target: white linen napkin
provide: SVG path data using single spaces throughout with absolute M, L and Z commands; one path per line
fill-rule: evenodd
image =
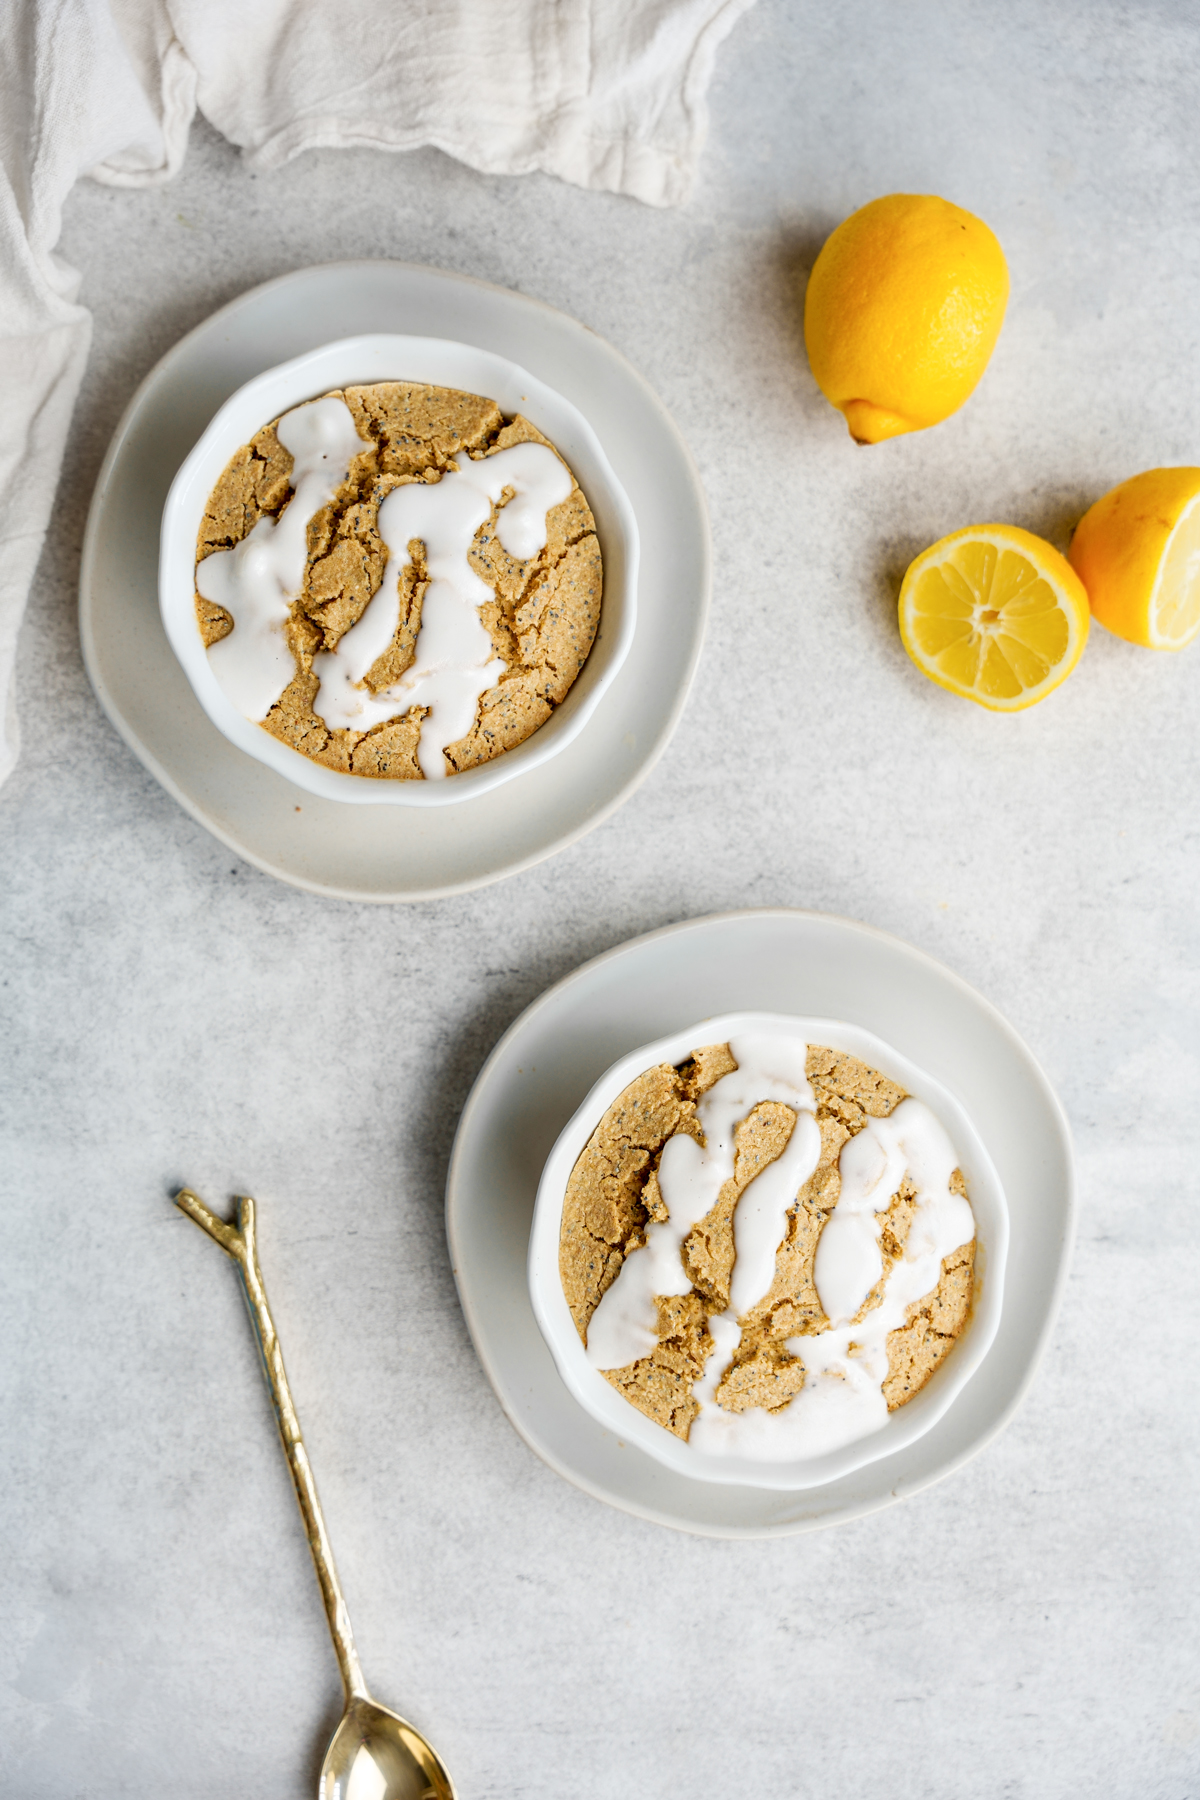
M 678 204 L 688 195 L 706 130 L 705 98 L 718 45 L 753 0 L 252 0 L 10 0 L 0 7 L 0 581 L 0 783 L 15 763 L 19 738 L 11 688 L 17 631 L 51 511 L 72 410 L 90 343 L 91 317 L 76 300 L 81 276 L 54 254 L 65 196 L 81 173 L 118 186 L 166 181 L 179 169 L 196 107 L 257 167 L 275 167 L 310 147 L 368 146 L 395 151 L 433 145 L 485 173 L 544 171 L 581 186 L 623 193 L 655 205 Z

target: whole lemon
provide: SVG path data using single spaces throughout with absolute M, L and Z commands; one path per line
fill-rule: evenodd
M 805 301 L 805 341 L 813 373 L 824 395 L 845 417 L 857 442 L 872 443 L 937 424 L 960 408 L 979 382 L 1000 333 L 1009 292 L 1008 268 L 998 239 L 978 217 L 936 196 L 896 194 L 874 200 L 847 218 L 825 242 L 812 270 Z
M 1137 644 L 1165 650 L 1181 650 L 1200 634 L 1200 467 L 1167 467 L 1146 471 L 1123 482 L 1099 499 L 1081 519 L 1071 543 L 1068 557 L 1085 585 L 1093 615 L 1109 630 Z

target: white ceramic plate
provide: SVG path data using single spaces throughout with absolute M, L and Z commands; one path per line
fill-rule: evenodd
M 331 343 L 268 371 L 243 386 L 220 409 L 176 475 L 163 512 L 159 576 L 160 610 L 167 636 L 204 711 L 231 742 L 311 794 L 356 804 L 431 807 L 462 803 L 538 766 L 574 740 L 593 713 L 627 656 L 636 629 L 637 521 L 595 433 L 579 410 L 529 372 L 491 352 L 446 340 L 379 333 Z M 520 412 L 557 445 L 576 475 L 593 512 L 604 565 L 603 602 L 596 638 L 581 672 L 561 705 L 530 739 L 491 761 L 442 781 L 384 781 L 367 779 L 317 764 L 242 715 L 221 688 L 198 630 L 195 609 L 195 545 L 208 498 L 231 456 L 267 422 L 329 390 L 399 378 L 488 395 L 507 416 Z
M 99 699 L 121 735 L 168 791 L 211 832 L 255 865 L 298 886 L 347 898 L 380 901 L 432 898 L 477 887 L 535 864 L 603 821 L 633 791 L 661 754 L 679 717 L 699 658 L 709 594 L 709 535 L 703 496 L 686 446 L 651 389 L 616 351 L 580 323 L 527 297 L 448 273 L 392 262 L 356 262 L 303 270 L 252 290 L 212 316 L 167 353 L 135 394 L 105 458 L 89 517 L 81 571 L 81 632 L 85 662 Z M 167 641 L 158 612 L 157 572 L 160 514 L 174 475 L 216 411 L 239 388 L 264 370 L 339 338 L 378 332 L 447 338 L 507 357 L 568 399 L 587 418 L 634 509 L 641 543 L 637 628 L 619 676 L 575 739 L 552 758 L 488 793 L 439 809 L 345 805 L 304 793 L 230 744 L 203 713 Z
M 936 960 L 873 928 L 811 912 L 745 911 L 683 923 L 632 941 L 592 961 L 541 996 L 502 1037 L 475 1083 L 459 1124 L 447 1182 L 448 1235 L 463 1309 L 481 1361 L 511 1422 L 542 1460 L 585 1491 L 630 1513 L 696 1533 L 729 1537 L 780 1536 L 856 1518 L 916 1492 L 959 1467 L 1005 1425 L 1024 1395 L 1049 1336 L 1066 1274 L 1074 1223 L 1074 1174 L 1069 1130 L 1061 1106 L 1029 1050 L 995 1008 Z M 985 1359 L 945 1414 L 912 1444 L 818 1487 L 795 1493 L 703 1482 L 669 1469 L 588 1415 L 565 1387 L 534 1319 L 525 1271 L 530 1226 L 541 1170 L 560 1132 L 606 1069 L 639 1046 L 682 1029 L 697 1019 L 745 1009 L 840 1019 L 872 1032 L 933 1077 L 963 1106 L 997 1170 L 1009 1203 L 1010 1233 L 1000 1328 Z
M 608 1069 L 563 1130 L 545 1164 L 538 1191 L 530 1240 L 529 1281 L 533 1310 L 563 1379 L 578 1401 L 604 1425 L 671 1468 L 695 1479 L 789 1490 L 820 1486 L 907 1446 L 936 1423 L 983 1361 L 1000 1323 L 1009 1228 L 1003 1186 L 980 1135 L 954 1095 L 911 1060 L 861 1026 L 820 1018 L 786 1016 L 775 1011 L 719 1015 L 637 1049 Z M 789 1029 L 794 1038 L 856 1055 L 928 1106 L 949 1135 L 968 1185 L 976 1226 L 975 1286 L 970 1316 L 952 1353 L 908 1404 L 889 1414 L 883 1428 L 817 1457 L 774 1463 L 702 1452 L 640 1413 L 590 1364 L 566 1300 L 558 1270 L 564 1196 L 573 1168 L 604 1113 L 627 1085 L 645 1071 L 663 1062 L 676 1064 L 705 1043 L 723 1043 L 738 1036 Z

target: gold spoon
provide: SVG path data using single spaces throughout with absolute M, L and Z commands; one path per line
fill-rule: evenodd
M 248 1196 L 237 1199 L 238 1226 L 220 1221 L 192 1190 L 183 1187 L 174 1202 L 221 1246 L 237 1263 L 257 1337 L 282 1442 L 301 1511 L 346 1694 L 345 1712 L 325 1755 L 318 1791 L 319 1800 L 455 1800 L 453 1785 L 439 1757 L 415 1727 L 372 1699 L 365 1685 L 309 1459 L 305 1449 L 257 1257 L 254 1200 Z

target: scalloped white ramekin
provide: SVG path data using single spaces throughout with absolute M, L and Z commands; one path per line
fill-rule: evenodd
M 911 1444 L 938 1421 L 985 1358 L 1000 1321 L 1009 1230 L 1008 1209 L 998 1173 L 978 1133 L 961 1105 L 942 1085 L 870 1032 L 847 1023 L 758 1012 L 725 1015 L 709 1019 L 630 1053 L 607 1070 L 562 1131 L 546 1163 L 538 1189 L 529 1248 L 529 1284 L 534 1314 L 564 1382 L 578 1403 L 601 1424 L 678 1473 L 711 1482 L 793 1491 L 821 1486 Z M 956 1149 L 976 1221 L 975 1287 L 969 1318 L 954 1347 L 923 1388 L 874 1433 L 818 1458 L 776 1464 L 701 1452 L 639 1412 L 590 1365 L 563 1292 L 559 1270 L 559 1244 L 562 1212 L 568 1180 L 580 1153 L 610 1105 L 637 1075 L 661 1062 L 677 1063 L 701 1045 L 726 1042 L 732 1035 L 788 1025 L 802 1039 L 860 1057 L 926 1104 L 942 1123 Z
M 377 333 L 330 343 L 259 375 L 235 392 L 220 408 L 174 478 L 163 512 L 159 570 L 160 607 L 166 634 L 204 711 L 227 739 L 307 792 L 350 803 L 431 807 L 473 798 L 544 762 L 577 737 L 625 660 L 635 628 L 639 536 L 633 509 L 591 425 L 571 402 L 517 365 L 490 351 L 448 340 Z M 194 606 L 196 540 L 207 499 L 233 453 L 266 424 L 294 406 L 337 388 L 386 380 L 426 382 L 492 397 L 507 416 L 522 412 L 560 449 L 576 476 L 595 517 L 603 564 L 604 588 L 598 632 L 586 662 L 563 702 L 531 737 L 487 764 L 438 781 L 373 779 L 324 768 L 238 713 L 217 682 L 198 629 Z

